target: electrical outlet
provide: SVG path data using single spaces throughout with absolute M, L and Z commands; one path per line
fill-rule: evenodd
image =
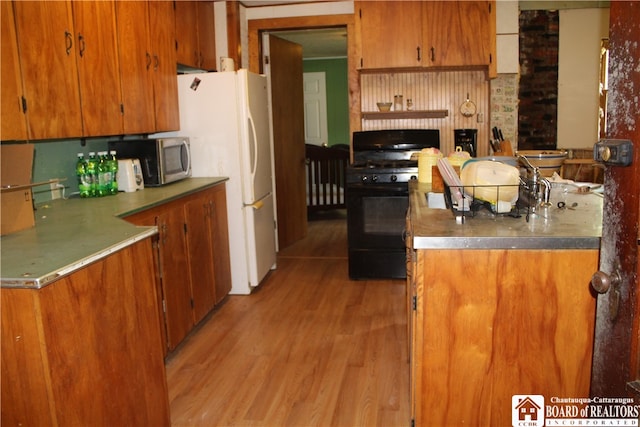
M 62 198 L 62 190 L 64 186 L 58 182 L 54 182 L 50 183 L 51 196 L 52 200 Z
M 477 123 L 483 123 L 484 121 L 484 117 L 483 113 L 478 113 L 477 116 Z

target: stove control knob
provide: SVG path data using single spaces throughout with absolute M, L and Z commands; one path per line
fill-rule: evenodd
M 372 181 L 375 182 L 379 181 L 378 180 L 378 176 L 377 175 L 373 175 L 372 177 Z
M 417 177 L 414 175 L 413 174 L 410 178 L 410 180 L 417 180 Z
M 368 181 L 368 177 L 367 175 L 363 175 L 361 178 L 361 181 L 364 183 Z
M 394 174 L 390 176 L 390 181 L 392 182 L 396 182 L 398 178 L 397 175 Z

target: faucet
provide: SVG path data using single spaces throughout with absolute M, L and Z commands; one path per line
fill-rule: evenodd
M 538 207 L 548 206 L 550 197 L 551 188 L 551 184 L 548 179 L 542 176 L 538 167 L 532 165 L 530 161 L 525 157 L 521 155 L 516 155 L 532 173 L 530 181 L 526 182 L 526 187 L 529 191 L 529 198 L 535 201 L 530 207 L 531 213 L 535 213 Z

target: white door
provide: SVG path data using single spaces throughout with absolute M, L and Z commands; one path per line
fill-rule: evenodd
M 324 145 L 328 143 L 327 108 L 326 95 L 326 84 L 324 72 L 311 72 L 303 74 L 304 100 L 305 138 L 305 144 Z

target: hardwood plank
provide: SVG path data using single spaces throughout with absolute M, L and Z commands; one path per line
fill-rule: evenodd
M 325 426 L 330 425 L 353 426 L 397 426 L 409 424 L 409 370 L 407 362 L 407 347 L 404 280 L 352 281 L 348 279 L 346 249 L 346 220 L 339 218 L 309 222 L 309 236 L 279 254 L 278 267 L 254 293 L 248 296 L 231 296 L 191 334 L 167 362 L 167 371 L 173 426 Z

